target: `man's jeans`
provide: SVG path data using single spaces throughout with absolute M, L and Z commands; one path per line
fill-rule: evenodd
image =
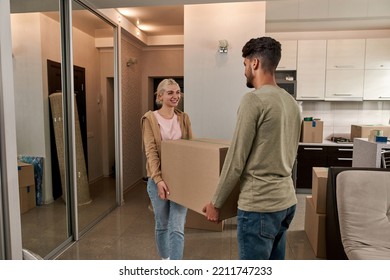
M 276 212 L 249 212 L 238 209 L 237 227 L 237 236 L 238 242 L 239 258 L 243 260 L 252 260 L 256 259 L 261 260 L 282 260 L 285 258 L 286 238 L 286 232 L 295 214 L 296 204 L 288 209 Z
M 184 228 L 187 211 L 188 209 L 172 201 L 159 199 L 157 187 L 153 180 L 149 177 L 147 184 L 147 190 L 153 207 L 155 219 L 155 237 L 158 250 L 160 257 L 166 259 L 177 260 L 182 259 L 184 248 Z

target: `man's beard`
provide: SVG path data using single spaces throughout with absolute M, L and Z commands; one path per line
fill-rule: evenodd
M 247 79 L 246 86 L 249 88 L 254 88 L 252 81 L 252 77 L 248 77 Z

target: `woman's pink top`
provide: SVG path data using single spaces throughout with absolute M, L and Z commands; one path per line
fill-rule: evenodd
M 159 114 L 157 110 L 153 112 L 157 120 L 160 127 L 160 129 L 162 140 L 174 140 L 181 139 L 182 135 L 182 134 L 179 122 L 176 114 L 174 114 L 173 118 L 169 119 L 164 118 Z

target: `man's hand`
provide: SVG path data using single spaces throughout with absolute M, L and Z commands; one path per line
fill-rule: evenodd
M 203 211 L 206 215 L 207 220 L 217 223 L 219 222 L 219 209 L 214 207 L 214 206 L 211 202 L 204 206 Z

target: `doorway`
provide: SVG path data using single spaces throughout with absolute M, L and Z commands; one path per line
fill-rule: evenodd
M 87 138 L 87 127 L 85 83 L 85 68 L 77 66 L 74 66 L 74 91 L 76 99 L 82 142 L 87 173 L 88 175 Z M 62 196 L 62 190 L 60 176 L 60 167 L 59 167 L 57 150 L 54 132 L 52 113 L 49 107 L 50 121 L 50 139 L 51 151 L 53 196 L 54 200 Z M 61 64 L 58 62 L 47 60 L 48 78 L 48 88 L 49 96 L 54 93 L 58 92 L 62 92 L 61 73 Z
M 184 112 L 184 78 L 182 77 L 156 77 L 154 78 L 153 79 L 153 100 L 156 100 L 155 99 L 155 93 L 160 82 L 165 79 L 167 78 L 171 78 L 175 80 L 178 84 L 182 93 L 179 103 L 177 108 L 182 111 Z M 157 110 L 158 108 L 158 106 L 155 101 L 153 103 L 153 110 Z

